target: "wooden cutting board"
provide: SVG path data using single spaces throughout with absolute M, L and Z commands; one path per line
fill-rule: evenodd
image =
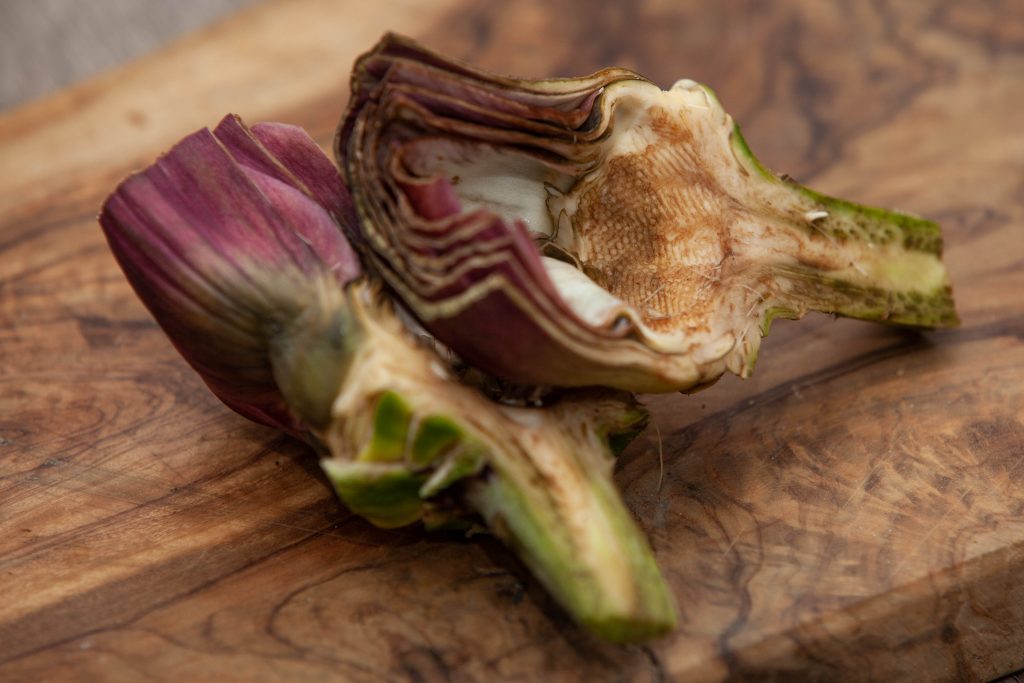
M 446 681 L 985 680 L 1024 666 L 1024 114 L 1024 7 L 1020 3 L 612 2 L 528 0 L 373 3 L 301 0 L 261 6 L 117 72 L 0 116 L 0 680 L 235 680 Z M 681 622 L 675 634 L 647 646 L 615 647 L 598 642 L 572 625 L 508 552 L 492 539 L 377 530 L 340 508 L 306 448 L 231 413 L 210 396 L 138 304 L 109 255 L 93 217 L 116 180 L 189 132 L 234 111 L 249 121 L 278 120 L 304 125 L 326 146 L 346 100 L 349 65 L 388 28 L 499 72 L 529 76 L 580 75 L 611 64 L 635 68 L 665 86 L 684 75 L 712 85 L 765 163 L 827 193 L 922 214 L 942 222 L 963 327 L 921 335 L 821 316 L 775 326 L 753 380 L 726 379 L 700 395 L 651 398 L 656 424 L 623 456 L 617 482 L 651 540 L 678 603 Z

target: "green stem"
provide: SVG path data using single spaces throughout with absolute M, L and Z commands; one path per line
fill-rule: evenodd
M 942 238 L 938 224 L 912 215 L 865 206 L 823 195 L 769 171 L 753 156 L 737 126 L 730 137 L 733 153 L 754 179 L 743 199 L 745 208 L 777 232 L 774 238 L 761 237 L 762 259 L 777 286 L 765 306 L 764 332 L 774 317 L 799 317 L 806 309 L 892 324 L 934 328 L 958 325 L 948 274 L 941 260 Z
M 542 583 L 576 619 L 597 634 L 613 642 L 637 641 L 663 634 L 675 625 L 673 602 L 646 541 L 619 496 L 611 477 L 611 457 L 604 436 L 593 430 L 591 423 L 571 406 L 563 406 L 557 415 L 544 415 L 542 421 L 525 411 L 515 418 L 529 424 L 537 436 L 529 447 L 512 458 L 494 459 L 490 476 L 473 481 L 468 488 L 468 500 L 497 535 L 513 547 Z

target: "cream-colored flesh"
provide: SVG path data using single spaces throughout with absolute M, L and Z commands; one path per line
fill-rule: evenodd
M 484 208 L 496 214 L 509 223 L 521 222 L 533 233 L 544 236 L 552 234 L 554 225 L 546 204 L 549 192 L 562 192 L 570 187 L 575 179 L 553 171 L 536 160 L 523 156 L 482 152 L 476 148 L 451 145 L 440 148 L 431 141 L 421 149 L 414 147 L 407 152 L 403 159 L 413 173 L 422 177 L 431 177 L 439 174 L 451 181 L 465 211 Z
M 542 263 L 549 278 L 564 300 L 580 318 L 590 325 L 597 327 L 608 327 L 614 325 L 616 318 L 621 315 L 628 314 L 632 309 L 625 303 L 597 284 L 583 272 L 570 264 L 548 257 L 542 257 Z
M 799 312 L 817 302 L 787 301 L 776 279 L 777 265 L 840 280 L 853 286 L 933 292 L 946 281 L 945 269 L 932 254 L 906 251 L 897 239 L 879 243 L 865 238 L 849 217 L 833 216 L 814 200 L 761 173 L 734 153 L 731 138 L 734 124 L 711 93 L 691 81 L 681 81 L 668 92 L 635 80 L 609 86 L 605 106 L 614 117 L 601 161 L 594 171 L 580 178 L 568 194 L 548 199 L 549 212 L 572 230 L 558 237 L 574 252 L 596 285 L 632 307 L 641 331 L 653 347 L 669 352 L 697 353 L 708 360 L 729 350 L 734 340 L 742 356 L 756 350 L 758 329 L 768 308 L 780 307 Z

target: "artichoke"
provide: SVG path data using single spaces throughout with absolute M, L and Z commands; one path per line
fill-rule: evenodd
M 185 138 L 152 165 L 122 182 L 105 203 L 99 219 L 113 253 L 134 289 L 186 360 L 224 403 L 246 417 L 310 442 L 338 496 L 351 510 L 382 528 L 422 522 L 429 527 L 488 528 L 511 546 L 569 615 L 614 642 L 649 638 L 672 628 L 676 611 L 649 547 L 611 481 L 613 455 L 644 427 L 648 414 L 629 392 L 696 390 L 729 371 L 746 376 L 755 364 L 760 341 L 775 317 L 797 318 L 812 310 L 907 326 L 938 327 L 957 324 L 938 226 L 926 220 L 829 198 L 769 172 L 755 158 L 710 89 L 684 79 L 665 91 L 627 69 L 607 69 L 585 79 L 523 80 L 485 74 L 390 34 L 355 64 L 350 104 L 339 126 L 334 149 L 345 179 L 302 129 L 275 123 L 248 127 L 234 116 Z
M 762 336 L 776 317 L 799 318 L 811 310 L 907 326 L 940 327 L 957 323 L 938 225 L 926 220 L 827 197 L 768 171 L 754 158 L 737 127 L 708 87 L 683 79 L 666 92 L 632 71 L 608 68 L 584 79 L 526 80 L 494 76 L 435 54 L 404 38 L 388 35 L 354 67 L 350 105 L 339 127 L 334 150 L 352 191 L 358 216 L 350 236 L 368 263 L 427 330 L 473 366 L 517 385 L 572 386 L 600 385 L 641 392 L 687 390 L 709 384 L 728 370 L 745 377 L 753 368 Z
M 350 198 L 335 167 L 302 130 L 279 124 L 246 125 L 229 115 L 213 131 L 203 130 L 186 137 L 153 165 L 125 180 L 106 201 L 99 219 L 111 249 L 133 287 L 182 355 L 222 401 L 246 417 L 307 439 L 323 456 L 320 464 L 346 506 L 380 527 L 395 527 L 422 520 L 430 526 L 458 526 L 480 521 L 509 544 L 573 617 L 604 637 L 618 641 L 642 639 L 667 631 L 675 623 L 674 607 L 647 543 L 612 484 L 612 445 L 621 446 L 644 427 L 648 414 L 629 394 L 603 390 L 567 392 L 543 408 L 503 405 L 456 381 L 441 355 L 415 341 L 376 282 L 366 278 L 343 233 L 355 219 Z

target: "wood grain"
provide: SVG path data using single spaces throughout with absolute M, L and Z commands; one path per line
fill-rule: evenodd
M 590 2 L 563 0 L 384 5 L 304 0 L 269 4 L 87 85 L 0 117 L 0 633 L 0 680 L 340 680 L 349 681 L 618 680 L 986 680 L 1024 667 L 1024 278 L 1024 135 L 1024 12 L 1018 3 L 890 2 Z M 666 86 L 683 75 L 712 84 L 765 163 L 823 191 L 926 215 L 943 223 L 963 327 L 925 335 L 818 317 L 775 326 L 753 380 L 728 379 L 699 395 L 651 397 L 657 423 L 623 456 L 617 480 L 652 541 L 680 608 L 679 631 L 651 646 L 618 648 L 599 643 L 571 625 L 507 552 L 493 540 L 375 529 L 339 508 L 305 448 L 237 417 L 217 403 L 173 351 L 123 282 L 93 219 L 115 179 L 193 128 L 213 123 L 225 112 L 300 123 L 326 144 L 345 101 L 348 65 L 385 27 L 405 31 L 430 45 L 500 72 L 532 76 L 582 74 L 612 63 L 636 68 Z

